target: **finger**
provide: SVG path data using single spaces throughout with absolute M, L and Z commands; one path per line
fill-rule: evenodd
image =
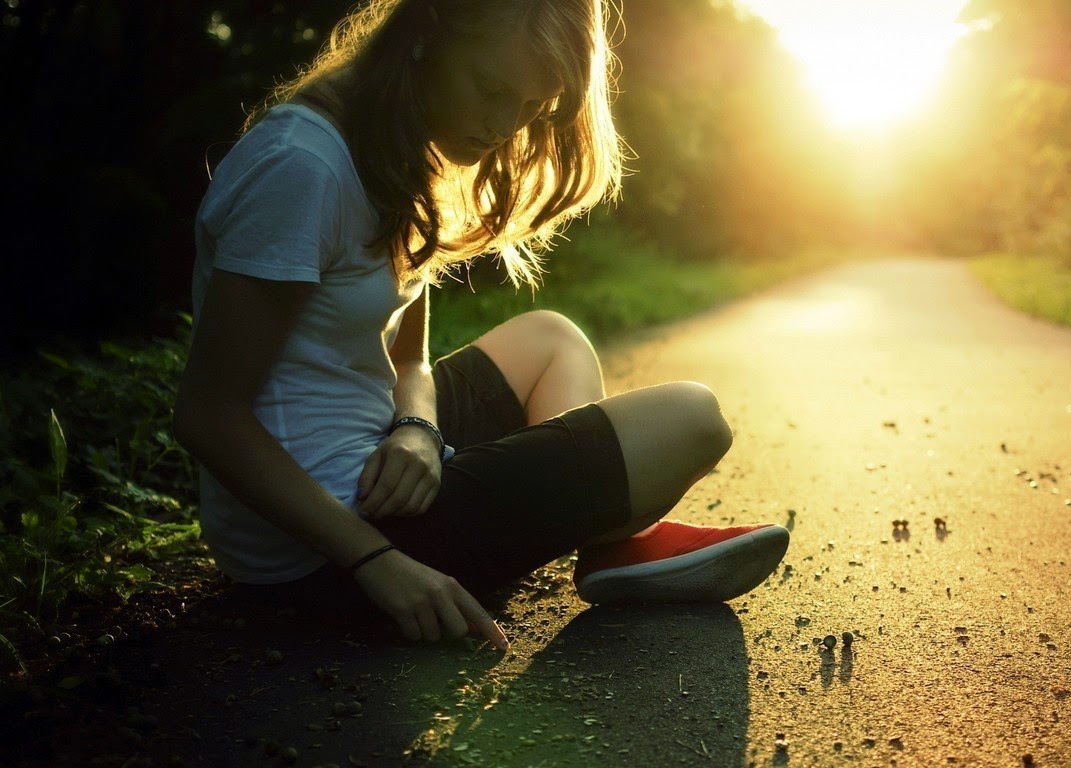
M 407 473 L 391 498 L 392 503 L 397 502 L 397 506 L 391 514 L 402 516 L 416 516 L 424 513 L 437 493 L 439 484 L 431 477 L 418 468 Z
M 395 487 L 399 481 L 402 470 L 397 462 L 388 457 L 381 463 L 375 482 L 368 490 L 368 495 L 362 503 L 364 510 L 372 517 L 382 517 L 388 514 L 384 506 L 387 501 L 392 495 Z
M 411 514 L 409 507 L 413 506 L 411 502 L 414 492 L 420 481 L 420 470 L 410 465 L 402 468 L 400 475 L 382 500 L 377 504 L 377 515 L 384 516 L 406 514 Z M 393 469 L 388 474 L 394 474 Z M 389 472 L 384 472 L 385 477 Z M 381 486 L 386 485 L 382 481 Z
M 382 452 L 377 448 L 369 457 L 366 461 L 363 469 L 358 479 L 358 498 L 363 501 L 368 497 L 370 491 L 376 483 L 379 473 L 382 460 Z
M 470 623 L 464 618 L 456 605 L 449 595 L 443 595 L 443 599 L 437 601 L 436 608 L 444 635 L 451 638 L 459 638 L 468 634 Z
M 437 496 L 439 491 L 439 483 L 433 483 L 426 493 L 424 498 L 418 506 L 418 510 L 417 514 L 422 514 L 426 513 Z
M 415 617 L 410 614 L 406 614 L 398 616 L 393 616 L 400 629 L 404 637 L 408 640 L 414 642 L 420 640 L 421 636 L 421 628 Z
M 441 638 L 441 632 L 437 613 L 431 605 L 424 605 L 417 609 L 416 619 L 420 627 L 421 638 L 426 642 L 438 642 Z
M 508 650 L 509 642 L 505 635 L 497 624 L 476 600 L 464 589 L 459 588 L 459 594 L 455 597 L 455 602 L 463 616 L 476 627 L 477 632 L 501 650 Z

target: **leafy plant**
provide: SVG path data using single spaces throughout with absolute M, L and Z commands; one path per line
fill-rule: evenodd
M 110 591 L 124 598 L 154 583 L 153 562 L 185 550 L 200 536 L 195 514 L 193 463 L 170 434 L 171 408 L 189 340 L 191 321 L 183 315 L 175 337 L 135 347 L 109 342 L 101 345 L 98 357 L 42 352 L 39 364 L 0 379 L 0 613 L 6 625 L 38 627 L 54 619 L 58 609 L 73 592 L 96 597 Z M 0 644 L 14 650 L 6 637 Z

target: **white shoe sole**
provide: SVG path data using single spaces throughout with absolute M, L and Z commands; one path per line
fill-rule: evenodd
M 790 538 L 788 530 L 775 524 L 683 555 L 650 562 L 596 571 L 577 581 L 576 588 L 581 600 L 595 604 L 634 602 L 723 602 L 745 594 L 761 584 L 776 568 L 786 553 Z

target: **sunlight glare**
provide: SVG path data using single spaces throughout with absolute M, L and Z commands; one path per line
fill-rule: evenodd
M 943 67 L 949 49 L 967 29 L 955 21 L 967 0 L 763 0 L 740 0 L 777 30 L 781 43 L 800 61 L 808 82 L 821 100 L 832 123 L 840 129 L 874 128 L 884 126 L 922 106 Z

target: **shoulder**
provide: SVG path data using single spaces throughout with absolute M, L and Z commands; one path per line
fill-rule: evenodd
M 377 219 L 358 176 L 345 141 L 334 125 L 321 115 L 306 107 L 293 104 L 283 104 L 273 108 L 239 140 L 215 170 L 208 188 L 202 212 L 208 218 L 232 211 L 236 202 L 242 200 L 276 200 L 293 204 L 305 203 L 334 208 L 344 217 L 356 216 L 362 227 L 373 226 Z
M 354 176 L 354 165 L 345 141 L 335 126 L 319 113 L 305 106 L 296 104 L 282 104 L 272 109 L 260 124 L 252 130 L 263 126 L 266 132 L 270 131 L 279 144 L 307 154 L 323 163 L 341 177 Z
M 251 174 L 257 176 L 274 171 L 285 165 L 288 173 L 298 172 L 300 177 L 319 176 L 333 177 L 341 186 L 356 183 L 352 160 L 344 142 L 332 125 L 311 110 L 293 105 L 280 105 L 271 110 L 237 142 L 218 167 L 212 177 L 213 185 L 217 182 L 227 185 Z

